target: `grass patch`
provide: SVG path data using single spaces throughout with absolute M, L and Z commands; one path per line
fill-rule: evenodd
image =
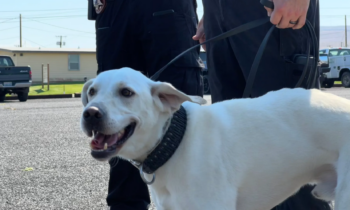
M 60 83 L 50 84 L 50 90 L 47 90 L 47 85 L 44 85 L 44 88 L 42 88 L 42 85 L 32 85 L 30 88 L 30 89 L 29 95 L 50 95 L 67 94 L 80 93 L 83 87 L 84 83 L 85 82 L 69 82 L 65 83 Z M 341 85 L 342 83 L 339 81 L 335 81 L 335 84 L 337 84 Z
M 80 93 L 83 87 L 84 83 L 80 82 L 81 83 L 64 83 L 54 84 L 50 84 L 50 88 L 51 89 L 47 90 L 47 85 L 44 85 L 44 88 L 42 88 L 42 85 L 32 85 L 30 88 L 29 96 L 30 95 L 48 95 L 67 94 Z

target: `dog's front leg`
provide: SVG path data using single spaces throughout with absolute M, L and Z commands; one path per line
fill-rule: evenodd
M 226 199 L 227 203 L 225 202 L 224 201 L 222 207 L 220 207 L 220 209 L 231 210 L 242 210 L 239 208 L 238 201 L 238 193 L 237 189 L 233 190 L 232 188 L 228 194 L 227 192 Z M 208 208 L 208 210 L 215 209 L 219 209 L 214 207 L 215 208 Z
M 337 165 L 337 175 L 338 179 L 335 195 L 335 210 L 350 210 L 350 163 L 349 159 L 350 149 L 350 145 L 346 145 L 348 146 L 343 147 L 340 153 Z

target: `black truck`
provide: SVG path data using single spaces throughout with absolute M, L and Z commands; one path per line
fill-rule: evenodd
M 0 102 L 4 102 L 6 94 L 17 94 L 19 101 L 23 102 L 27 101 L 29 90 L 32 83 L 32 74 L 30 66 L 15 66 L 13 60 L 8 56 L 0 56 Z

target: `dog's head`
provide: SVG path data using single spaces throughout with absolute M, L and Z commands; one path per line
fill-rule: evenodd
M 82 92 L 82 101 L 84 108 L 81 118 L 81 128 L 88 136 L 92 138 L 91 144 L 92 156 L 99 160 L 107 160 L 117 155 L 126 159 L 140 159 L 152 148 L 161 137 L 165 123 L 180 107 L 183 102 L 189 101 L 201 104 L 205 103 L 204 99 L 200 97 L 187 95 L 175 89 L 172 85 L 162 82 L 155 82 L 149 79 L 139 72 L 128 68 L 124 68 L 116 70 L 111 70 L 101 73 L 94 79 L 92 79 L 85 83 Z

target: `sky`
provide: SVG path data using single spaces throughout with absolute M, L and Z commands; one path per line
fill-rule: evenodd
M 33 1 L 29 0 L 0 0 L 0 5 L 3 5 L 0 9 L 0 47 L 11 47 L 18 46 L 20 42 L 19 33 L 19 16 L 22 15 L 22 47 L 59 48 L 57 44 L 61 36 L 66 45 L 62 48 L 95 48 L 95 38 L 94 21 L 87 20 L 87 0 L 37 0 Z M 348 25 L 350 25 L 350 5 L 349 0 L 320 0 L 321 26 L 345 26 L 344 16 L 348 15 Z M 342 31 L 338 32 L 332 31 L 322 35 L 328 38 L 335 38 L 339 42 L 344 39 L 344 34 Z M 198 15 L 201 17 L 203 13 L 203 8 L 200 0 L 199 1 Z

